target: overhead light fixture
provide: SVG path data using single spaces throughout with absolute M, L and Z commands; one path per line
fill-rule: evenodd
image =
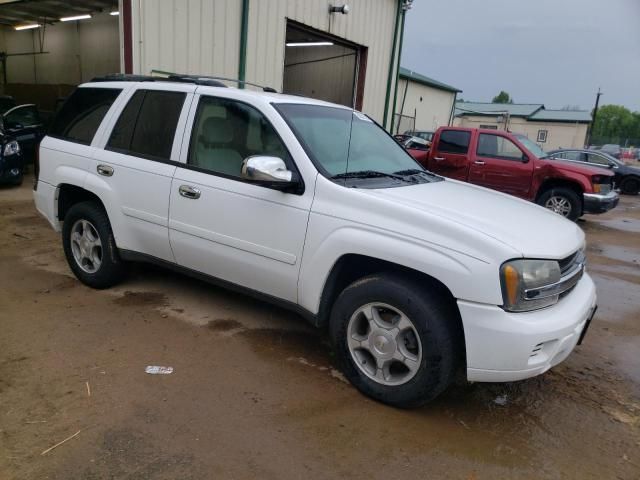
M 329 13 L 338 13 L 345 14 L 345 15 L 349 13 L 350 9 L 349 5 L 346 4 L 341 6 L 336 6 L 330 5 L 329 8 Z
M 88 14 L 83 14 L 85 15 L 79 15 L 75 16 L 65 17 L 60 18 L 60 21 L 64 22 L 69 21 L 73 21 L 86 19 L 90 19 L 92 15 Z
M 113 16 L 117 16 L 119 15 L 119 11 L 113 11 L 109 13 L 111 14 L 109 15 Z
M 327 41 L 320 41 L 318 42 L 290 42 L 286 43 L 287 48 L 288 47 L 304 47 L 325 46 L 329 46 L 334 45 L 333 42 Z
M 41 26 L 38 24 L 31 24 L 27 25 L 15 26 L 14 29 L 18 31 L 31 29 L 38 28 Z

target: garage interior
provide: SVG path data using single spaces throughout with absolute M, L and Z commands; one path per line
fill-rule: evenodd
M 34 103 L 44 112 L 55 110 L 56 104 L 77 85 L 96 76 L 120 71 L 119 13 L 117 0 L 73 0 L 69 1 L 49 0 L 31 1 L 30 0 L 0 2 L 0 94 L 13 96 L 17 104 Z
M 288 20 L 286 30 L 286 39 L 284 65 L 283 92 L 292 94 L 301 95 L 361 109 L 366 63 L 366 49 L 338 38 Z

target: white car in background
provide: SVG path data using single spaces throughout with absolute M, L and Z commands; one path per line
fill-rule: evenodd
M 59 233 L 70 268 L 81 282 L 95 288 L 107 288 L 122 280 L 127 261 L 150 261 L 290 307 L 317 326 L 328 328 L 343 372 L 359 390 L 380 401 L 405 408 L 424 404 L 445 390 L 461 368 L 468 380 L 494 382 L 519 380 L 542 373 L 565 359 L 583 336 L 596 307 L 595 287 L 584 266 L 584 234 L 575 224 L 536 205 L 497 192 L 436 176 L 419 165 L 381 128 L 366 115 L 345 107 L 300 97 L 228 88 L 214 80 L 190 77 L 164 81 L 153 78 L 114 76 L 82 85 L 68 98 L 41 144 L 34 196 L 37 208 Z

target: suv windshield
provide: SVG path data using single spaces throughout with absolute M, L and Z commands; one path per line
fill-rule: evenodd
M 525 147 L 538 158 L 547 158 L 549 155 L 540 147 L 526 136 L 519 134 L 515 135 L 519 142 L 525 146 Z
M 422 183 L 435 180 L 440 178 L 428 172 L 419 164 L 390 136 L 366 115 L 344 108 L 304 104 L 275 104 L 276 108 L 285 119 L 320 172 L 327 177 L 334 180 L 343 179 L 346 185 L 363 187 L 398 186 L 410 183 Z

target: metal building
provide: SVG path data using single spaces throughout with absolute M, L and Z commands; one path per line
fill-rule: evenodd
M 389 126 L 392 120 L 392 109 L 403 15 L 411 0 L 349 0 L 348 4 L 328 0 L 121 0 L 121 17 L 122 71 L 147 75 L 153 71 L 209 75 L 242 79 L 288 93 L 305 95 L 353 106 Z

